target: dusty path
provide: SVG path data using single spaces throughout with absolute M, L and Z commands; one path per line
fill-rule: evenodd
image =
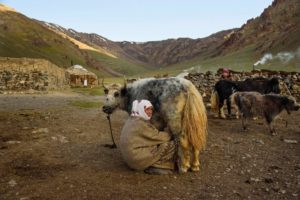
M 279 119 L 276 124 L 278 136 L 270 136 L 263 121 L 259 120 L 251 122 L 249 131 L 243 133 L 240 120 L 224 120 L 216 119 L 209 113 L 209 128 L 208 147 L 201 157 L 202 167 L 199 173 L 189 173 L 181 175 L 154 176 L 130 170 L 123 162 L 118 149 L 109 149 L 102 146 L 107 143 L 111 143 L 106 116 L 97 108 L 84 109 L 70 105 L 71 101 L 99 101 L 102 97 L 83 96 L 76 94 L 56 94 L 47 95 L 20 95 L 0 96 L 0 199 L 126 199 L 300 199 L 300 111 L 289 116 L 283 115 L 289 122 L 288 127 Z M 126 113 L 119 111 L 112 116 L 113 131 L 117 142 L 120 130 L 127 117 Z M 290 141 L 299 143 L 294 144 Z

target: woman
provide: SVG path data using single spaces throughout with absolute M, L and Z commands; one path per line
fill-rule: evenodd
M 231 73 L 229 69 L 227 68 L 223 68 L 222 74 L 221 75 L 221 79 L 227 79 L 231 80 Z
M 150 101 L 146 100 L 134 100 L 132 107 L 132 112 L 130 118 L 126 122 L 122 130 L 120 138 L 120 148 L 122 156 L 125 161 L 131 169 L 140 170 L 145 170 L 146 173 L 157 174 L 170 174 L 173 172 L 175 163 L 174 160 L 175 145 L 174 141 L 171 141 L 171 137 L 169 133 L 165 132 L 158 131 L 150 122 L 153 112 L 153 107 Z

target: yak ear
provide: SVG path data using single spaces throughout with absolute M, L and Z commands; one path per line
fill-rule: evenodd
M 122 87 L 120 92 L 122 97 L 126 96 L 126 95 L 128 91 L 126 86 L 123 87 L 123 89 Z

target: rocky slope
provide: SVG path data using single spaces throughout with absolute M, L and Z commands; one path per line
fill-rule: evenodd
M 248 46 L 254 46 L 255 50 L 257 54 L 263 54 L 267 52 L 283 51 L 296 50 L 300 45 L 300 28 L 300 0 L 274 0 L 272 4 L 267 8 L 263 12 L 259 17 L 253 19 L 249 19 L 242 27 L 234 32 L 223 44 L 219 50 L 217 54 L 225 54 L 242 49 Z
M 120 42 L 118 43 L 126 53 L 130 55 L 138 60 L 149 63 L 152 65 L 161 67 L 162 66 L 166 66 L 182 62 L 195 57 L 199 56 L 203 56 L 213 51 L 220 45 L 224 42 L 226 35 L 235 31 L 235 28 L 230 30 L 222 31 L 211 35 L 205 38 L 195 39 L 185 38 L 171 39 L 160 41 L 140 43 L 128 42 Z

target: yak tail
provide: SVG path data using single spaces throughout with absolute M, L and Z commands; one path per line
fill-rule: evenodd
M 210 100 L 211 102 L 211 110 L 214 112 L 219 112 L 219 97 L 218 92 L 214 89 L 212 92 Z
M 184 110 L 182 122 L 182 132 L 187 135 L 189 142 L 195 149 L 200 150 L 201 150 L 205 149 L 206 143 L 207 130 L 208 128 L 206 110 L 202 97 L 194 85 L 190 84 L 189 87 L 188 91 L 186 104 Z

